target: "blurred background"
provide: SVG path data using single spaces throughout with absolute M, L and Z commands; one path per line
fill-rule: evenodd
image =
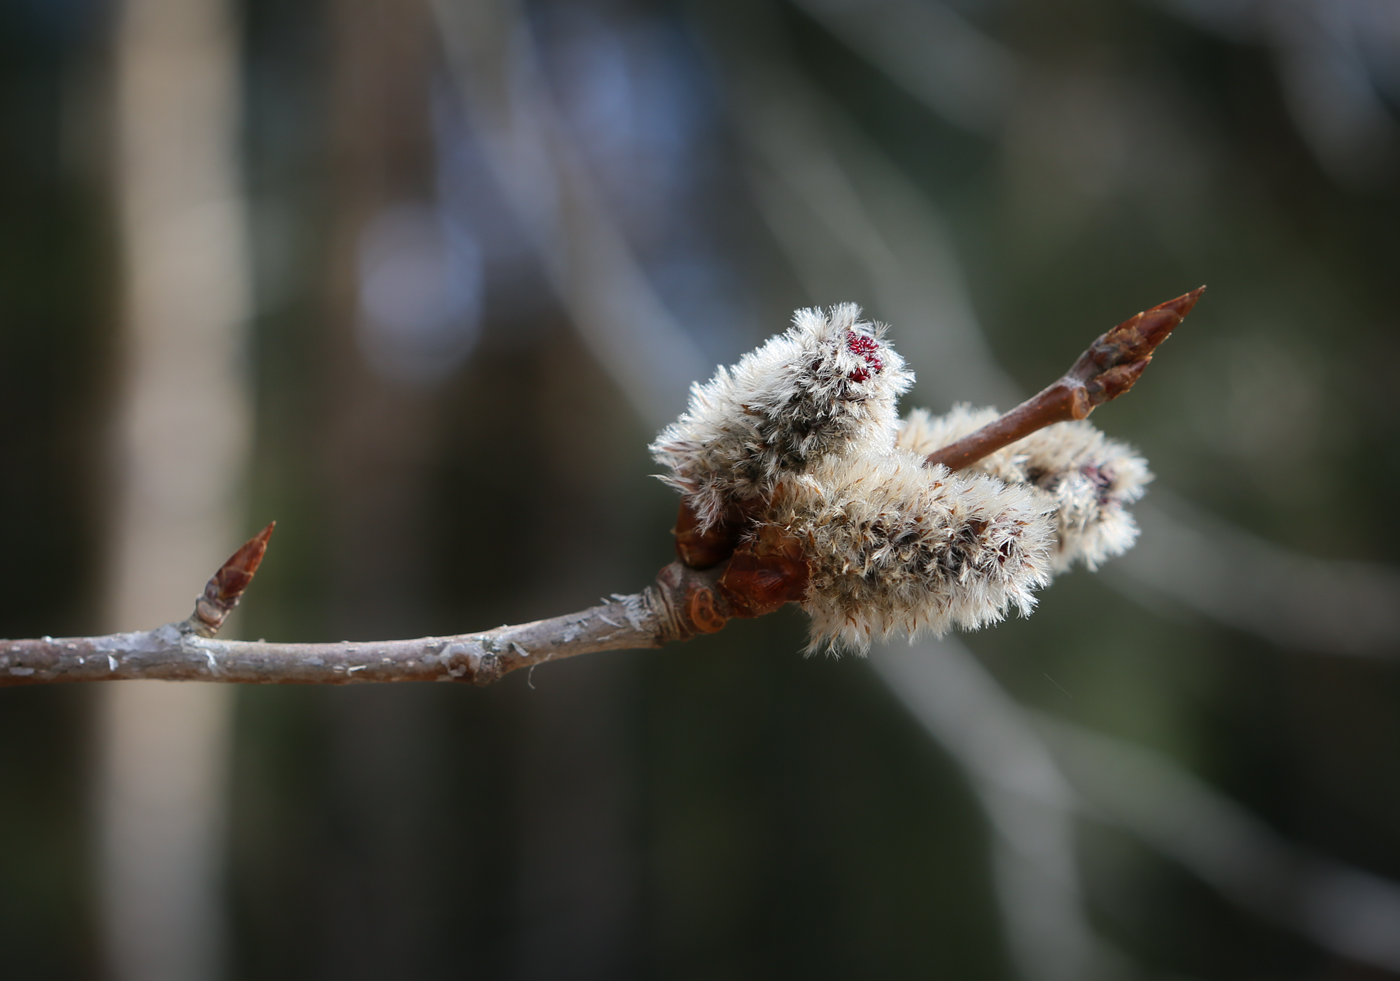
M 1139 512 L 1144 538 L 1127 558 L 1055 582 L 1032 619 L 857 659 L 803 658 L 804 618 L 795 608 L 663 651 L 595 654 L 479 690 L 452 686 L 233 689 L 152 683 L 0 691 L 0 968 L 8 979 L 525 978 L 1373 979 L 1400 976 L 1400 520 L 1394 487 L 1400 478 L 1400 9 L 1390 0 L 212 0 L 0 0 L 0 509 L 9 546 L 0 584 L 0 637 L 144 628 L 179 618 L 222 559 L 271 518 L 279 531 L 230 636 L 323 641 L 452 633 L 571 611 L 643 586 L 670 557 L 675 495 L 655 480 L 645 444 L 684 406 L 687 386 L 784 327 L 794 307 L 853 300 L 884 322 L 920 378 L 905 407 L 1012 403 L 1058 376 L 1096 333 L 1204 282 L 1211 289 L 1137 389 L 1093 421 L 1143 450 L 1159 477 Z

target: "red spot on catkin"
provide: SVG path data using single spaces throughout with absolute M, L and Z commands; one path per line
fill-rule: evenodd
M 884 367 L 883 361 L 878 357 L 879 344 L 874 338 L 848 330 L 847 335 L 847 346 L 854 353 L 861 356 L 868 366 L 876 372 L 882 371 Z M 863 368 L 857 368 L 847 375 L 853 382 L 864 382 L 870 378 L 871 372 Z
M 847 345 L 854 353 L 864 356 L 873 355 L 878 349 L 878 344 L 874 338 L 847 330 Z

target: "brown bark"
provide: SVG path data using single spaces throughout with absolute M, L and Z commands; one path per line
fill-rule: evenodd
M 173 623 L 150 631 L 77 638 L 48 638 L 0 642 L 0 687 L 61 682 L 146 679 L 279 684 L 284 683 L 329 684 L 405 681 L 458 681 L 483 685 L 518 669 L 595 651 L 652 648 L 718 629 L 730 612 L 715 585 L 721 570 L 700 573 L 673 562 L 659 573 L 656 582 L 638 594 L 613 596 L 608 602 L 578 613 L 469 634 L 390 641 L 293 644 L 221 640 L 201 635 L 191 622 Z

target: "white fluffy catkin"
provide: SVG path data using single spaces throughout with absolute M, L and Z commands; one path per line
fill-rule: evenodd
M 1135 542 L 1139 530 L 1127 506 L 1141 498 L 1152 476 L 1143 458 L 1127 445 L 1110 439 L 1087 421 L 1073 421 L 1048 426 L 970 465 L 969 470 L 990 474 L 1012 485 L 1024 485 L 1036 488 L 1053 499 L 1056 541 L 1051 558 L 1053 572 L 1066 571 L 1076 559 L 1092 570 L 1106 560 L 1126 552 Z M 973 409 L 964 403 L 940 418 L 916 409 L 901 423 L 897 445 L 921 457 L 970 433 L 999 417 L 995 409 Z
M 812 575 L 803 607 L 812 618 L 812 650 L 825 644 L 864 652 L 873 640 L 904 632 L 912 638 L 925 631 L 941 634 L 954 625 L 971 630 L 1002 619 L 1011 606 L 1028 615 L 1035 603 L 1033 591 L 1050 581 L 1050 552 L 1054 544 L 1053 503 L 1039 491 L 979 474 L 952 474 L 944 467 L 927 467 L 916 453 L 893 449 L 884 452 L 847 454 L 823 458 L 804 472 L 784 479 L 767 518 L 803 542 Z
M 858 449 L 865 451 L 892 447 L 898 423 L 896 401 L 914 382 L 902 359 L 884 340 L 886 326 L 861 320 L 859 306 L 844 303 L 828 310 L 808 309 L 796 311 L 791 328 L 747 354 L 732 368 L 720 367 L 711 381 L 693 386 L 687 412 L 663 431 L 650 448 L 654 459 L 669 471 L 661 478 L 686 496 L 704 528 L 714 524 L 730 504 L 767 497 L 781 478 L 804 471 L 816 460 Z

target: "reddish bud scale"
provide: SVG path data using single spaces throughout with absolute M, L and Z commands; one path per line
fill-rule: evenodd
M 674 530 L 677 556 L 686 565 L 695 569 L 707 569 L 719 564 L 731 556 L 742 535 L 746 518 L 735 507 L 708 529 L 702 530 L 698 516 L 688 500 L 682 498 Z
M 235 552 L 207 583 L 203 595 L 198 599 L 191 620 L 200 632 L 210 636 L 217 632 L 223 621 L 238 603 L 257 570 L 267 549 L 268 542 L 275 526 L 273 521 Z
M 774 611 L 789 602 L 801 602 L 805 596 L 812 573 L 801 542 L 774 525 L 766 524 L 759 527 L 752 536 L 740 544 L 716 585 L 726 600 L 732 617 L 757 617 Z

